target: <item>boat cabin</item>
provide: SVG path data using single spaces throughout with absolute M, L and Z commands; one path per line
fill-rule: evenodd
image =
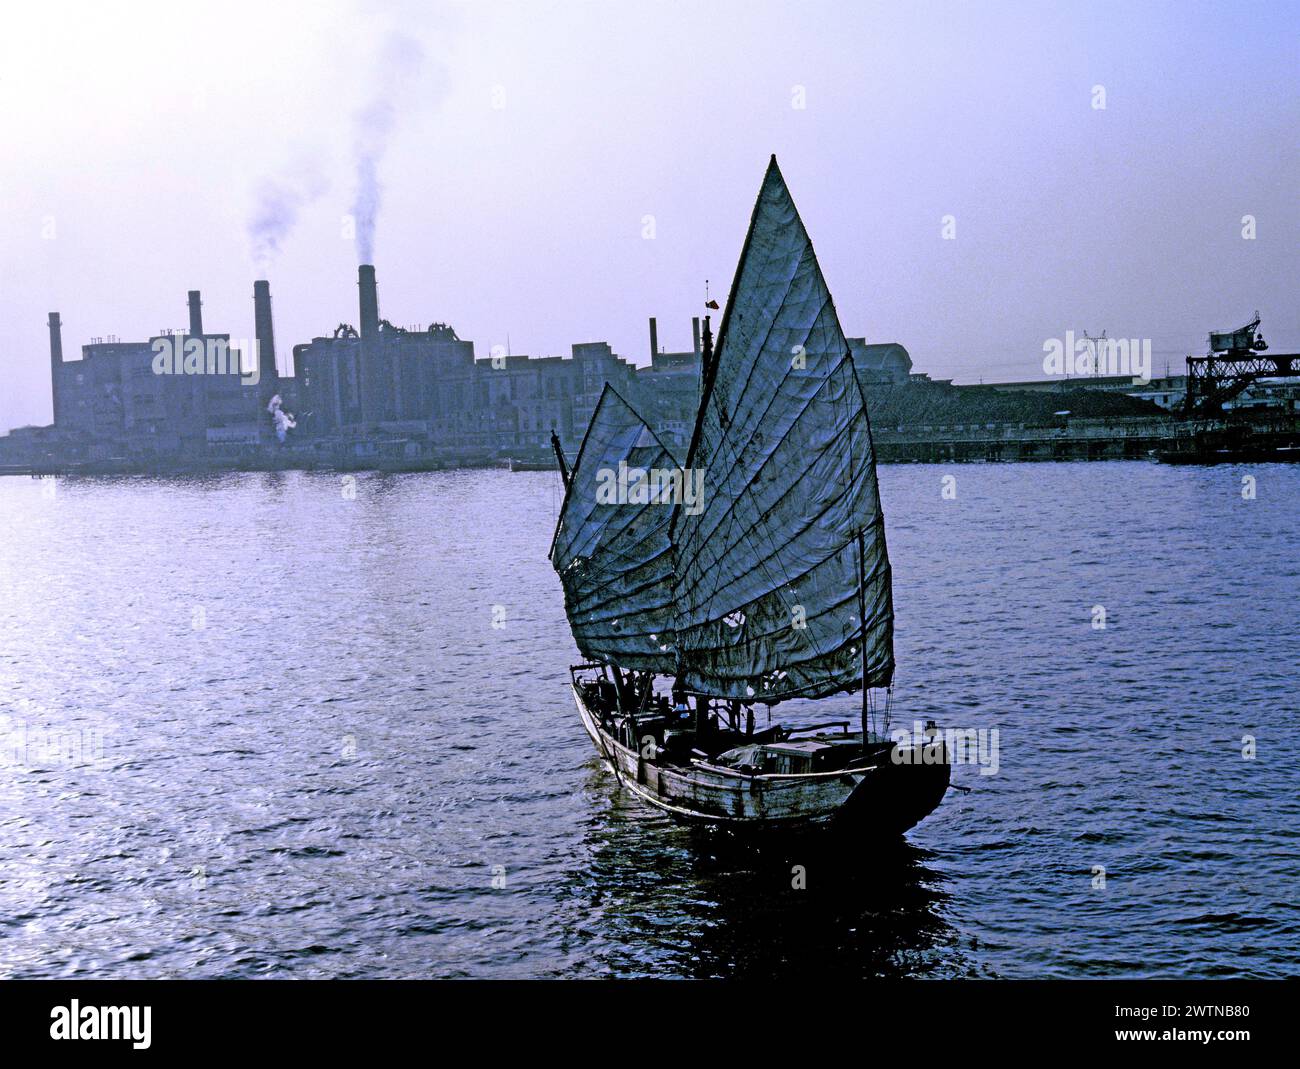
M 751 774 L 799 775 L 838 770 L 862 754 L 861 735 L 841 735 L 797 740 L 793 739 L 739 747 L 721 754 L 715 760 L 720 764 Z

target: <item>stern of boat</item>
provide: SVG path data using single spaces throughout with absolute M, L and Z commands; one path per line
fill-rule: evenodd
M 937 808 L 947 792 L 951 778 L 951 756 L 941 735 L 932 741 L 891 747 L 882 760 L 845 801 L 836 818 L 836 824 L 849 824 L 878 836 L 897 836 L 912 828 Z

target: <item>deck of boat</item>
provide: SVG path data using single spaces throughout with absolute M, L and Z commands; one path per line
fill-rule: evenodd
M 634 749 L 607 729 L 606 719 L 588 700 L 581 685 L 574 682 L 573 693 L 580 717 L 599 754 L 625 788 L 646 802 L 682 820 L 730 825 L 786 825 L 852 822 L 878 834 L 899 835 L 932 812 L 945 795 L 951 774 L 946 752 L 941 750 L 937 761 L 894 762 L 890 744 L 872 738 L 864 751 L 861 734 L 808 735 L 794 741 L 794 747 L 844 746 L 843 764 L 821 771 L 781 772 L 729 766 L 717 760 L 738 733 L 713 733 L 705 750 L 674 751 L 654 744 L 654 734 L 647 732 L 644 746 Z M 761 747 L 764 735 L 776 741 L 776 751 L 791 745 L 766 732 L 740 738 Z

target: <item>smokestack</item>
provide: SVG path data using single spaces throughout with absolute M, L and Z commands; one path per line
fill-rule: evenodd
M 258 346 L 259 380 L 265 402 L 269 403 L 270 399 L 278 390 L 278 374 L 275 350 L 271 300 L 268 280 L 258 280 L 254 282 L 255 328 L 255 337 Z
M 52 399 L 53 421 L 56 427 L 59 421 L 61 366 L 63 362 L 60 313 L 51 311 L 48 315 L 48 322 L 50 342 L 50 356 L 52 391 Z
M 358 282 L 360 293 L 360 334 L 363 339 L 371 338 L 378 333 L 378 308 L 376 279 L 374 266 L 362 264 L 358 269 Z
M 372 424 L 384 419 L 384 383 L 386 377 L 383 372 L 381 347 L 379 343 L 379 321 L 375 267 L 364 264 L 358 267 L 359 302 L 360 310 L 359 380 L 361 395 L 361 416 L 363 423 Z
M 649 322 L 650 348 L 652 359 L 658 354 L 657 327 L 656 317 L 650 317 Z
M 203 331 L 200 291 L 191 289 L 188 293 L 189 321 L 189 335 L 194 336 L 202 335 Z
M 692 318 L 693 349 L 696 356 L 700 356 L 701 352 L 700 318 L 697 316 Z

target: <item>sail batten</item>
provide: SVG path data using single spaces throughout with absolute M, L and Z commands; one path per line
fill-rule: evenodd
M 718 510 L 719 514 L 718 520 L 706 531 L 701 533 L 701 540 L 707 547 L 712 536 L 724 520 L 735 515 L 738 507 L 742 504 L 743 498 L 738 497 L 726 504 L 726 507 Z M 839 444 L 839 438 L 845 437 L 851 433 L 851 428 L 845 427 L 838 432 L 836 440 L 830 442 L 818 453 L 819 459 L 829 453 L 837 455 L 835 448 Z M 755 476 L 756 481 L 762 478 L 763 473 L 772 461 L 772 455 L 768 455 L 762 463 Z M 792 487 L 787 487 L 779 497 L 791 491 Z M 756 507 L 761 515 L 762 507 L 761 500 Z M 728 473 L 736 469 L 734 464 L 728 469 Z M 724 486 L 727 480 L 725 475 L 723 480 Z M 827 510 L 832 506 L 828 503 Z

